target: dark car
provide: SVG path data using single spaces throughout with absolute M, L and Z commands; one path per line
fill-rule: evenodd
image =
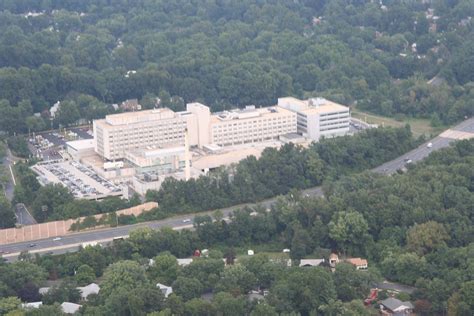
M 34 243 L 30 244 L 27 246 L 31 248 L 36 246 L 36 244 Z

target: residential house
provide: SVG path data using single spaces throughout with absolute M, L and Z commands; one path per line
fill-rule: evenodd
M 84 287 L 77 287 L 81 294 L 81 299 L 83 300 L 87 300 L 87 297 L 92 294 L 98 294 L 100 290 L 100 286 L 95 283 L 92 283 Z
M 190 265 L 193 261 L 193 258 L 178 258 L 177 261 L 179 266 L 186 266 Z
M 38 301 L 40 302 L 31 302 L 23 303 L 22 302 L 21 307 L 25 309 L 29 309 L 38 308 L 43 305 L 42 301 Z
M 165 284 L 157 283 L 156 286 L 157 287 L 161 290 L 165 297 L 166 298 L 171 294 L 173 293 L 172 287 L 164 285 Z
M 390 297 L 380 302 L 380 310 L 382 315 L 394 315 L 398 316 L 407 315 L 412 315 L 414 307 L 411 302 L 408 301 L 404 302 L 392 297 Z
M 349 258 L 345 260 L 346 262 L 350 263 L 355 266 L 357 270 L 366 270 L 368 267 L 368 263 L 366 259 L 358 258 Z
M 64 302 L 61 304 L 61 308 L 64 313 L 69 314 L 73 314 L 77 312 L 82 306 L 82 305 L 77 304 L 69 302 Z
M 314 267 L 319 266 L 326 261 L 324 260 L 326 259 L 301 259 L 300 262 L 299 267 Z

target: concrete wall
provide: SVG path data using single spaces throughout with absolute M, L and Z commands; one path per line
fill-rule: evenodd
M 0 245 L 5 244 L 30 241 L 41 239 L 58 237 L 73 233 L 69 230 L 72 224 L 76 222 L 78 219 L 71 219 L 67 220 L 50 222 L 26 226 L 19 228 L 12 228 L 0 230 Z M 150 210 L 158 206 L 158 203 L 154 202 L 149 202 L 133 207 L 117 211 L 117 216 L 124 215 L 134 215 L 136 216 L 142 213 Z M 102 214 L 95 215 L 96 219 L 99 219 L 104 215 Z M 79 219 L 84 219 L 84 216 Z

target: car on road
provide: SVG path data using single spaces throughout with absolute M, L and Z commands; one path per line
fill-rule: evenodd
M 36 246 L 36 244 L 34 243 L 32 243 L 27 246 L 31 248 Z
M 412 160 L 410 159 L 406 159 L 405 162 L 407 164 L 411 164 L 412 162 Z
M 181 221 L 184 223 L 188 223 L 192 221 L 190 220 L 192 219 L 188 218 Z
M 54 241 L 60 241 L 61 239 L 61 237 L 57 237 L 52 240 Z
M 433 144 L 431 142 L 427 144 L 427 148 L 432 148 Z

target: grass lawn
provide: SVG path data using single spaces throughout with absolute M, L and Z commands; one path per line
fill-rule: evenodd
M 434 136 L 440 133 L 445 130 L 448 126 L 442 126 L 435 128 L 430 125 L 430 119 L 406 118 L 401 121 L 395 120 L 394 118 L 386 117 L 374 114 L 361 111 L 353 107 L 351 110 L 352 117 L 365 121 L 370 124 L 376 124 L 380 126 L 402 127 L 408 123 L 411 127 L 414 136 L 417 137 L 424 135 L 427 137 Z

